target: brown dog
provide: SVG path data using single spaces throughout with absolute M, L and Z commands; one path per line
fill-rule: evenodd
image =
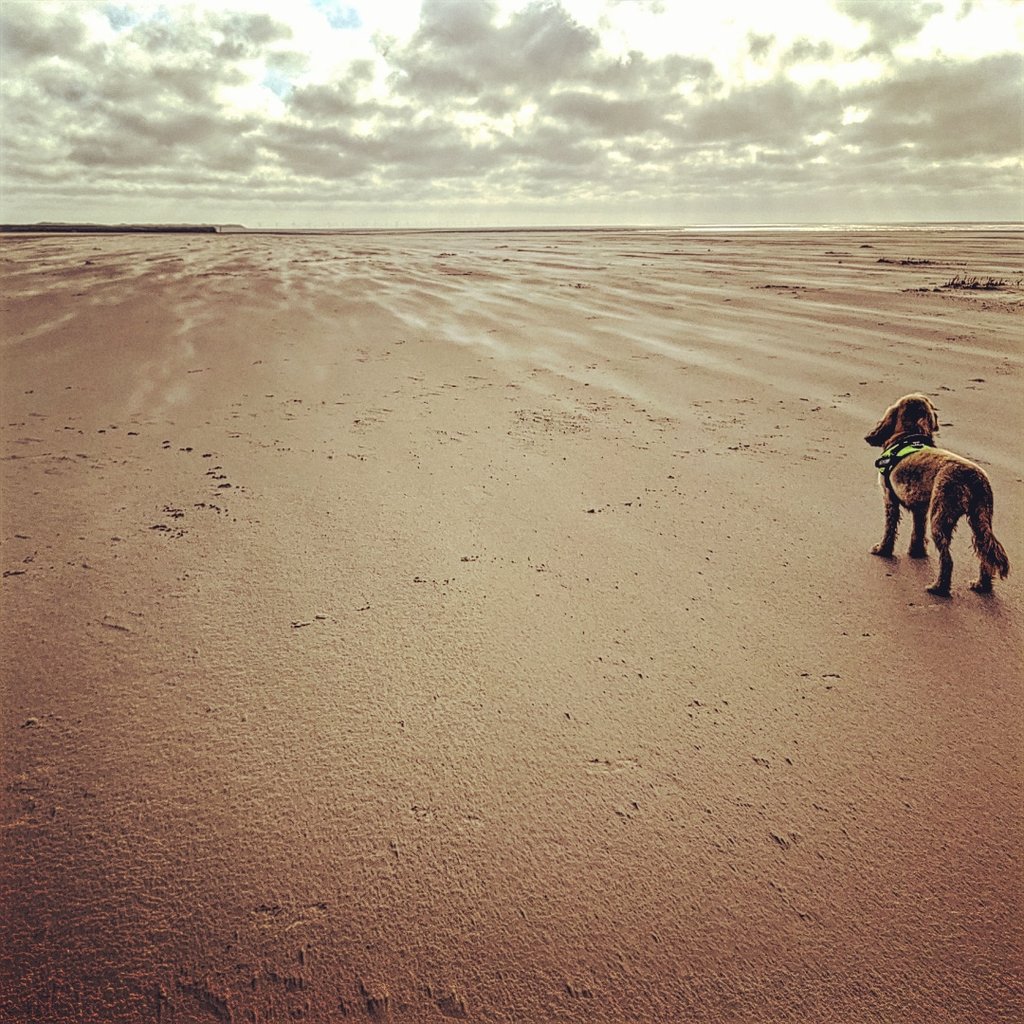
M 990 482 L 980 466 L 956 454 L 934 446 L 932 439 L 939 426 L 935 407 L 924 394 L 909 394 L 890 406 L 865 441 L 886 451 L 878 462 L 885 505 L 885 531 L 882 541 L 870 550 L 881 557 L 892 557 L 902 507 L 912 511 L 913 529 L 909 550 L 910 557 L 926 558 L 926 520 L 940 557 L 939 575 L 927 592 L 949 598 L 953 562 L 949 552 L 953 532 L 961 516 L 966 515 L 973 532 L 973 544 L 981 565 L 979 577 L 970 588 L 979 593 L 991 593 L 993 576 L 1007 577 L 1010 568 L 1006 552 L 992 532 L 993 497 Z

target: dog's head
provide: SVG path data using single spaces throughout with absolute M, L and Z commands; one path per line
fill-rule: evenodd
M 865 438 L 867 444 L 878 447 L 885 447 L 890 439 L 906 434 L 919 434 L 931 438 L 939 429 L 937 411 L 929 398 L 922 394 L 914 393 L 903 397 L 887 409 L 881 420 Z

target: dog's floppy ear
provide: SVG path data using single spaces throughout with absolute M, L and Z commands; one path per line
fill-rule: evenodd
M 931 434 L 937 431 L 939 426 L 936 408 L 926 395 L 918 393 L 905 396 L 897 405 L 902 414 L 898 419 L 898 426 L 918 430 L 925 433 Z
M 884 446 L 885 441 L 893 435 L 895 428 L 898 406 L 894 405 L 888 408 L 880 421 L 869 434 L 865 436 L 865 441 L 870 445 L 878 447 Z

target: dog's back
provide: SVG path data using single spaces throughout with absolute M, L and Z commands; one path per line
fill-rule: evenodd
M 935 592 L 949 591 L 949 577 L 945 567 L 953 568 L 948 552 L 953 533 L 961 516 L 966 516 L 973 535 L 973 546 L 981 564 L 980 576 L 972 588 L 983 593 L 990 590 L 992 577 L 1005 578 L 1009 572 L 1009 562 L 1005 550 L 992 531 L 992 520 L 994 505 L 993 492 L 987 476 L 980 466 L 960 457 L 944 458 L 934 475 L 928 511 L 929 528 L 940 557 L 940 578 Z

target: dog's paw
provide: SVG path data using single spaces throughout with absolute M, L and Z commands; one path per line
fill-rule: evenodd
M 935 584 L 926 588 L 927 593 L 938 597 L 947 598 L 951 598 L 951 592 L 949 586 L 945 587 L 938 584 Z
M 993 593 L 992 580 L 978 579 L 969 584 L 969 589 L 976 593 L 983 594 L 989 594 Z
M 870 549 L 870 553 L 877 556 L 885 558 L 893 558 L 893 549 L 880 544 Z
M 922 547 L 911 547 L 908 552 L 908 557 L 915 559 L 924 559 L 928 557 L 928 553 L 925 547 L 921 546 Z

